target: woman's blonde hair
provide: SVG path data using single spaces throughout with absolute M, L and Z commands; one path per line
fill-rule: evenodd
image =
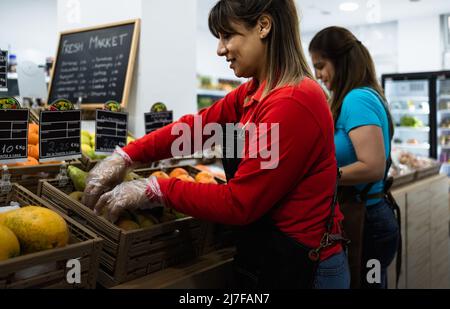
M 255 27 L 260 17 L 264 14 L 270 15 L 272 21 L 272 28 L 269 34 L 266 38 L 268 45 L 267 54 L 268 64 L 266 85 L 262 95 L 264 96 L 274 89 L 288 85 L 296 85 L 305 77 L 313 78 L 302 48 L 300 36 L 299 21 L 295 4 L 293 0 L 219 0 L 210 12 L 208 22 L 210 31 L 215 37 L 219 38 L 219 34 L 232 34 L 236 32 L 231 25 L 232 22 L 239 23 L 243 23 L 247 28 L 251 28 Z

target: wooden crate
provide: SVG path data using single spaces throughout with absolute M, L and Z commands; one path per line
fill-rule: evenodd
M 59 174 L 60 170 L 62 164 L 39 164 L 41 165 L 27 166 L 12 166 L 7 168 L 11 176 L 10 180 L 12 184 L 13 183 L 17 183 L 23 186 L 32 192 L 37 194 L 38 183 L 40 179 L 44 179 L 55 178 Z M 81 167 L 81 163 L 77 160 L 67 162 L 67 165 L 72 165 L 77 167 Z
M 214 251 L 220 249 L 232 246 L 234 245 L 234 227 L 227 225 L 220 224 L 209 222 L 205 222 L 206 232 L 203 244 L 201 248 L 201 254 L 206 254 Z M 168 167 L 163 169 L 167 174 L 176 167 L 180 167 L 186 170 L 191 176 L 195 177 L 201 170 L 189 165 L 183 165 L 179 166 L 174 166 Z M 162 169 L 157 168 L 149 168 L 145 169 L 140 169 L 133 171 L 143 177 L 148 177 L 154 172 Z M 225 184 L 225 181 L 218 177 L 214 177 L 216 181 L 220 184 Z
M 416 172 L 415 176 L 416 180 L 418 180 L 429 177 L 439 174 L 440 168 L 441 168 L 441 164 L 440 163 L 436 163 L 429 167 L 421 169 L 417 169 Z
M 408 184 L 413 182 L 416 176 L 414 175 L 416 174 L 415 172 L 411 172 L 411 173 L 404 174 L 399 176 L 395 176 L 394 179 L 393 183 L 391 188 L 397 188 Z
M 53 249 L 25 255 L 13 258 L 0 262 L 0 289 L 9 288 L 86 288 L 92 289 L 96 287 L 97 273 L 101 248 L 103 240 L 81 225 L 65 215 L 60 213 L 65 220 L 69 228 L 71 236 L 68 245 L 62 248 Z M 12 201 L 18 202 L 21 206 L 30 205 L 35 205 L 42 206 L 57 211 L 52 206 L 23 187 L 17 184 L 13 184 L 12 189 L 9 193 L 0 195 L 0 206 L 6 206 Z M 69 270 L 66 266 L 67 261 L 72 259 L 79 259 L 81 266 L 81 283 L 77 284 L 68 284 L 66 277 Z
M 69 193 L 75 191 L 71 182 L 65 186 L 60 186 L 57 180 L 41 180 L 39 187 L 39 195 L 48 201 L 59 210 L 84 225 L 103 238 L 105 242 L 100 256 L 99 283 L 106 287 L 111 287 L 119 284 L 194 258 L 200 254 L 205 233 L 205 225 L 202 221 L 189 217 L 159 224 L 149 228 L 127 231 L 122 230 L 102 217 L 95 215 L 91 209 L 68 197 Z
M 78 160 L 80 160 L 82 169 L 86 171 L 90 171 L 100 160 L 98 159 L 94 160 L 86 156 L 87 155 L 82 154 L 82 157 Z

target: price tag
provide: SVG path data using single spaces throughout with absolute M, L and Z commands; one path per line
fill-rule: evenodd
M 40 146 L 39 161 L 43 162 L 48 161 L 73 159 L 81 157 L 81 143 L 80 139 L 81 129 L 81 110 L 73 110 L 71 111 L 42 111 L 40 115 Z
M 114 112 L 102 110 L 96 110 L 96 136 L 95 151 L 101 153 L 110 154 L 115 150 L 116 146 L 123 147 L 127 144 L 127 134 L 128 130 L 127 126 L 128 118 L 128 113 L 118 112 Z
M 7 64 L 8 57 L 8 53 L 9 52 L 0 50 L 0 92 L 3 91 L 3 92 L 8 90 L 7 87 L 7 70 L 8 62 Z
M 29 109 L 0 109 L 0 160 L 3 163 L 9 163 L 22 162 L 27 160 L 27 152 Z
M 163 127 L 173 122 L 173 111 L 167 111 L 163 112 L 154 112 L 146 113 L 144 114 L 145 120 L 145 128 L 146 134 L 151 133 L 151 132 Z

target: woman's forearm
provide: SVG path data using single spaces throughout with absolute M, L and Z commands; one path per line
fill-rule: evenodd
M 339 185 L 348 186 L 362 184 L 367 183 L 376 182 L 383 179 L 384 174 L 384 170 L 382 174 L 379 170 L 377 170 L 372 168 L 363 162 L 358 161 L 354 163 L 340 168 L 341 172 L 341 177 L 339 181 Z

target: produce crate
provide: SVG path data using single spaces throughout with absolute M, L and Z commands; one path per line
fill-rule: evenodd
M 84 154 L 83 153 L 80 159 L 79 159 L 81 163 L 81 168 L 86 171 L 89 171 L 100 161 L 102 160 L 96 159 L 94 160 L 88 157 Z
M 205 225 L 202 221 L 189 217 L 158 224 L 149 228 L 127 231 L 121 229 L 100 216 L 95 215 L 93 211 L 79 202 L 69 198 L 68 193 L 75 191 L 72 182 L 64 186 L 60 186 L 57 180 L 42 180 L 39 185 L 39 195 L 48 201 L 59 210 L 86 226 L 104 239 L 104 245 L 100 257 L 100 264 L 98 282 L 105 287 L 111 287 L 162 269 L 175 264 L 192 259 L 200 254 L 205 232 Z
M 432 165 L 432 166 L 416 170 L 416 180 L 418 180 L 429 177 L 435 175 L 439 174 L 440 168 L 441 168 L 441 164 L 437 162 Z
M 99 259 L 103 240 L 81 225 L 65 215 L 60 213 L 65 220 L 69 228 L 71 237 L 67 246 L 60 248 L 33 253 L 13 258 L 0 262 L 0 289 L 11 288 L 77 288 L 92 289 L 96 287 L 97 272 L 99 263 Z M 22 206 L 29 205 L 36 205 L 45 207 L 55 211 L 55 209 L 48 203 L 18 184 L 13 184 L 12 189 L 9 193 L 0 194 L 0 206 L 6 206 L 13 200 Z M 79 259 L 81 266 L 81 283 L 77 284 L 68 284 L 66 277 L 69 270 L 66 266 L 67 261 L 72 259 Z
M 394 179 L 391 189 L 395 188 L 400 187 L 410 183 L 414 181 L 416 173 L 414 172 L 410 172 L 412 173 L 407 173 L 399 176 L 395 176 Z
M 11 183 L 17 183 L 23 186 L 32 192 L 36 194 L 37 193 L 38 183 L 40 179 L 55 178 L 59 174 L 60 170 L 62 164 L 52 164 L 44 164 L 29 166 L 8 166 L 8 171 L 12 177 L 10 179 Z M 72 165 L 77 167 L 81 167 L 81 164 L 79 160 L 68 161 L 67 165 Z
M 206 230 L 202 245 L 200 249 L 200 253 L 201 255 L 209 253 L 216 250 L 228 247 L 234 245 L 234 229 L 232 226 L 220 224 L 209 222 L 204 222 Z M 180 167 L 186 170 L 190 175 L 195 177 L 201 170 L 189 165 L 183 165 L 181 166 L 174 166 L 161 169 L 165 172 L 169 174 L 172 169 L 176 167 Z M 143 177 L 149 177 L 153 172 L 161 170 L 160 168 L 149 168 L 145 169 L 140 169 L 133 171 Z M 225 184 L 225 181 L 218 177 L 214 177 L 216 181 L 220 184 Z

